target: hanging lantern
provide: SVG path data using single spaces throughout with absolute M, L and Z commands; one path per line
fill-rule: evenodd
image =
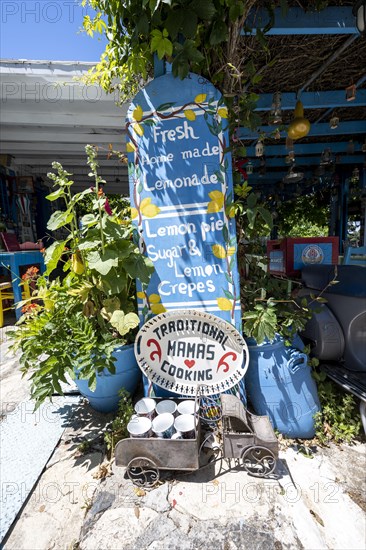
M 272 107 L 270 114 L 270 123 L 273 124 L 281 124 L 282 122 L 281 100 L 281 92 L 277 92 L 273 94 Z
M 279 128 L 277 128 L 274 134 L 274 138 L 275 140 L 279 140 L 281 138 L 281 134 Z
M 264 147 L 262 142 L 260 141 L 258 141 L 255 147 L 255 153 L 256 157 L 262 157 L 264 153 Z
M 333 116 L 330 120 L 329 124 L 331 129 L 336 129 L 338 127 L 339 123 L 339 118 L 335 116 Z
M 299 139 L 305 137 L 309 133 L 310 127 L 310 122 L 304 118 L 304 110 L 303 105 L 301 101 L 297 101 L 294 113 L 294 120 L 290 124 L 287 132 L 289 137 L 294 140 Z
M 356 24 L 357 28 L 361 35 L 366 33 L 366 0 L 357 0 L 354 5 L 353 8 L 353 14 L 356 18 Z
M 247 164 L 246 169 L 248 175 L 253 173 L 254 166 L 253 165 L 251 161 L 249 160 Z

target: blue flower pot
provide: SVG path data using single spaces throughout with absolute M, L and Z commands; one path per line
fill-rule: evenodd
M 286 347 L 283 339 L 278 334 L 272 342 L 266 341 L 258 346 L 253 338 L 245 339 L 248 345 L 250 361 L 245 378 L 247 393 L 255 412 L 260 415 L 268 415 L 274 428 L 278 429 L 282 434 L 292 438 L 311 438 L 315 435 L 314 414 L 320 411 L 320 406 L 316 384 L 311 374 L 311 369 L 307 364 L 307 356 L 294 346 Z M 301 349 L 304 345 L 298 336 L 294 341 L 294 345 Z
M 116 370 L 115 374 L 112 374 L 106 369 L 97 375 L 97 383 L 95 391 L 90 390 L 87 380 L 75 379 L 75 382 L 82 396 L 88 400 L 92 408 L 98 411 L 105 413 L 113 412 L 117 410 L 120 397 L 117 393 L 123 388 L 132 395 L 135 391 L 141 378 L 141 373 L 136 360 L 134 352 L 134 345 L 117 346 L 113 354 L 116 358 L 115 366 Z

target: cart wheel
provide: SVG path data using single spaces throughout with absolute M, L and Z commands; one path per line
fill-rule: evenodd
M 151 459 L 144 457 L 136 457 L 131 460 L 127 466 L 126 471 L 128 477 L 132 482 L 135 486 L 150 488 L 157 484 L 160 478 L 159 470 L 155 463 Z
M 241 456 L 243 462 L 243 466 L 247 473 L 253 476 L 258 477 L 266 477 L 273 472 L 276 466 L 276 459 L 274 455 L 271 450 L 265 447 L 259 446 L 251 446 L 251 447 L 243 449 Z

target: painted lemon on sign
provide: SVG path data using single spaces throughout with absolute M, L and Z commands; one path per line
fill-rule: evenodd
M 230 311 L 232 308 L 232 303 L 229 299 L 222 297 L 221 298 L 217 298 L 217 301 L 219 309 L 225 311 Z
M 127 142 L 126 144 L 126 148 L 127 152 L 134 152 L 136 149 L 133 143 L 131 142 Z
M 156 206 L 156 205 L 152 203 L 152 199 L 149 197 L 142 200 L 140 206 L 140 210 L 141 212 L 145 217 L 152 218 L 158 215 L 160 211 L 160 208 Z M 137 218 L 138 214 L 138 210 L 134 207 L 132 207 L 131 210 L 131 218 L 133 219 Z
M 149 296 L 149 300 L 151 304 L 156 304 L 160 302 L 161 300 L 160 296 L 157 294 L 152 294 Z
M 141 106 L 138 105 L 134 110 L 132 114 L 132 116 L 134 119 L 134 120 L 138 122 L 141 121 L 143 115 L 143 111 Z
M 133 126 L 133 128 L 136 134 L 140 136 L 140 137 L 144 135 L 144 130 L 142 126 L 138 123 L 135 123 Z
M 235 254 L 236 248 L 235 246 L 231 246 L 227 248 L 219 244 L 216 244 L 212 246 L 212 251 L 215 257 L 219 258 L 220 259 L 224 259 L 228 256 L 231 256 Z
M 228 119 L 228 111 L 226 107 L 222 107 L 218 109 L 217 114 L 222 118 Z
M 207 94 L 198 94 L 195 98 L 195 103 L 202 103 L 206 100 Z
M 194 111 L 190 109 L 186 109 L 184 112 L 185 117 L 190 121 L 194 121 L 196 119 L 196 115 Z
M 212 246 L 212 251 L 215 257 L 221 259 L 225 259 L 226 257 L 226 252 L 225 248 L 221 245 L 220 244 L 216 244 Z
M 152 313 L 157 314 L 163 313 L 167 310 L 166 309 L 161 302 L 161 298 L 159 294 L 154 293 L 150 295 L 149 294 L 148 300 L 149 298 L 150 309 Z
M 220 191 L 213 191 L 209 193 L 209 196 L 211 200 L 208 204 L 207 211 L 208 213 L 212 213 L 219 212 L 222 208 L 224 204 L 224 194 Z
M 150 308 L 153 314 L 158 314 L 166 312 L 166 308 L 160 303 L 156 304 L 151 304 Z

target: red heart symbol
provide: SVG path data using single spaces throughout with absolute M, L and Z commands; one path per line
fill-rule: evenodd
M 189 368 L 191 368 L 195 365 L 195 361 L 193 360 L 186 360 L 184 361 L 185 365 Z

